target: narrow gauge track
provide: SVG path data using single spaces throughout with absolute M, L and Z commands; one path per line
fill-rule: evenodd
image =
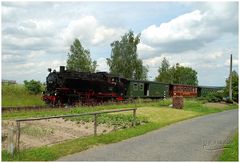
M 79 105 L 77 106 L 57 106 L 53 107 L 49 106 L 2 106 L 2 113 L 7 112 L 21 111 L 23 110 L 27 111 L 31 110 L 35 110 L 37 111 L 47 109 L 68 109 L 77 107 L 86 106 L 100 106 L 98 105 Z M 134 100 L 127 100 L 129 101 L 125 101 L 122 103 L 120 104 L 133 104 L 137 103 L 137 99 L 136 101 Z M 150 100 L 144 100 L 141 102 L 145 103 L 154 102 L 158 100 L 154 100 L 152 99 Z M 119 102 L 112 102 L 110 103 L 105 103 L 101 105 L 110 105 L 119 104 Z
M 43 106 L 3 106 L 2 109 L 2 113 L 5 112 L 19 111 L 22 110 L 37 110 L 48 109 L 51 107 Z

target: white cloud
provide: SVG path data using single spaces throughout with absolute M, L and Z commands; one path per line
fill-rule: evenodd
M 97 69 L 96 67 L 97 71 L 104 72 L 109 72 L 109 66 L 107 64 L 106 58 L 101 58 L 97 59 Z
M 113 28 L 107 27 L 99 23 L 94 16 L 85 16 L 81 18 L 76 20 L 71 21 L 68 26 L 64 29 L 63 34 L 62 33 L 63 38 L 68 45 L 72 43 L 75 38 L 79 38 L 81 42 L 82 41 L 83 41 L 87 44 L 96 45 L 101 44 L 107 42 L 111 43 L 110 42 L 116 39 L 119 39 L 122 34 L 123 34 L 125 30 L 121 28 Z
M 239 62 L 238 59 L 233 59 L 232 62 L 232 66 L 238 66 Z M 230 59 L 229 59 L 225 61 L 224 65 L 226 66 L 230 66 Z
M 52 45 L 54 45 L 55 41 L 54 39 L 53 41 L 51 37 L 24 37 L 24 38 L 12 36 L 10 35 L 4 35 L 2 37 L 4 48 L 9 49 L 16 49 L 35 50 L 40 50 L 48 47 Z
M 161 64 L 162 61 L 164 57 L 168 60 L 171 60 L 171 57 L 167 57 L 163 55 L 160 56 L 152 58 L 150 58 L 143 60 L 143 64 L 149 66 L 151 68 L 158 68 Z
M 13 13 L 14 12 L 14 8 L 12 7 L 3 6 L 2 9 L 2 16 L 5 17 Z
M 143 59 L 151 57 L 156 51 L 154 48 L 148 45 L 144 44 L 140 42 L 137 46 L 137 51 L 139 55 L 139 57 Z
M 166 43 L 171 42 L 183 40 L 192 40 L 199 36 L 202 32 L 201 31 L 197 31 L 194 29 L 199 28 L 198 24 L 199 25 L 205 15 L 198 10 L 191 12 L 180 16 L 172 20 L 167 23 L 162 23 L 158 28 L 155 24 L 150 26 L 146 29 L 142 31 L 142 37 L 146 42 L 154 44 Z
M 8 72 L 5 76 L 5 78 L 13 78 L 17 76 L 19 77 L 18 79 L 19 81 L 19 78 L 23 80 L 28 80 L 35 79 L 45 81 L 45 79 L 48 73 L 47 70 L 47 68 L 57 69 L 55 70 L 59 71 L 59 66 L 67 64 L 65 62 L 65 60 L 59 60 L 57 59 L 53 61 L 29 61 L 25 63 L 19 64 L 4 64 L 3 69 L 2 71 L 7 72 Z
M 193 11 L 179 16 L 173 19 L 168 22 L 160 24 L 159 26 L 155 25 L 151 25 L 142 31 L 142 41 L 143 43 L 156 48 L 160 52 L 181 52 L 191 50 L 196 50 L 215 40 L 221 38 L 225 34 L 229 33 L 236 34 L 237 29 L 238 25 L 238 21 L 236 11 L 236 3 L 218 3 L 217 6 L 219 7 L 214 7 L 214 5 L 207 5 L 208 7 L 197 9 Z M 227 11 L 232 9 L 234 12 Z
M 38 59 L 40 57 L 44 57 L 42 56 L 46 55 L 46 51 L 42 50 L 38 50 L 40 51 L 31 51 L 29 55 L 27 57 L 31 59 Z
M 9 25 L 5 27 L 3 27 L 3 33 L 14 36 L 15 37 L 21 37 L 19 38 L 26 37 L 52 37 L 56 32 L 56 28 L 51 20 L 48 19 L 44 20 L 32 19 L 29 19 L 21 21 L 18 23 L 13 25 Z

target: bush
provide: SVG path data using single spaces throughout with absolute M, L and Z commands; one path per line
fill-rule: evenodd
M 24 85 L 27 90 L 30 94 L 38 94 L 42 92 L 42 85 L 40 81 L 37 81 L 33 80 L 29 81 L 25 80 L 24 83 Z
M 223 99 L 223 92 L 219 91 L 216 92 L 208 93 L 206 97 L 206 100 L 209 102 L 221 102 Z

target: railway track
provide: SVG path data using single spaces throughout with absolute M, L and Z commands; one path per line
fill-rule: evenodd
M 51 107 L 43 106 L 3 106 L 2 108 L 2 112 L 10 112 L 14 111 L 27 110 L 37 110 L 48 109 Z

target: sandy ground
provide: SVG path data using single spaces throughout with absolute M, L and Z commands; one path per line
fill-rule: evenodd
M 93 125 L 94 126 L 93 122 L 86 123 L 86 122 L 78 122 L 62 119 L 52 119 L 48 120 L 43 120 L 28 122 L 21 122 L 21 128 L 20 147 L 21 149 L 33 147 L 37 147 L 45 145 L 50 145 L 61 142 L 67 140 L 86 136 L 91 135 L 93 135 L 94 129 Z M 13 121 L 6 120 L 2 121 L 2 145 L 3 149 L 7 149 L 7 137 L 8 127 L 12 126 L 16 126 L 15 125 L 14 121 Z M 114 128 L 113 126 L 108 126 L 103 124 L 99 124 L 97 128 L 97 132 L 98 134 L 102 134 L 107 133 L 115 129 Z

